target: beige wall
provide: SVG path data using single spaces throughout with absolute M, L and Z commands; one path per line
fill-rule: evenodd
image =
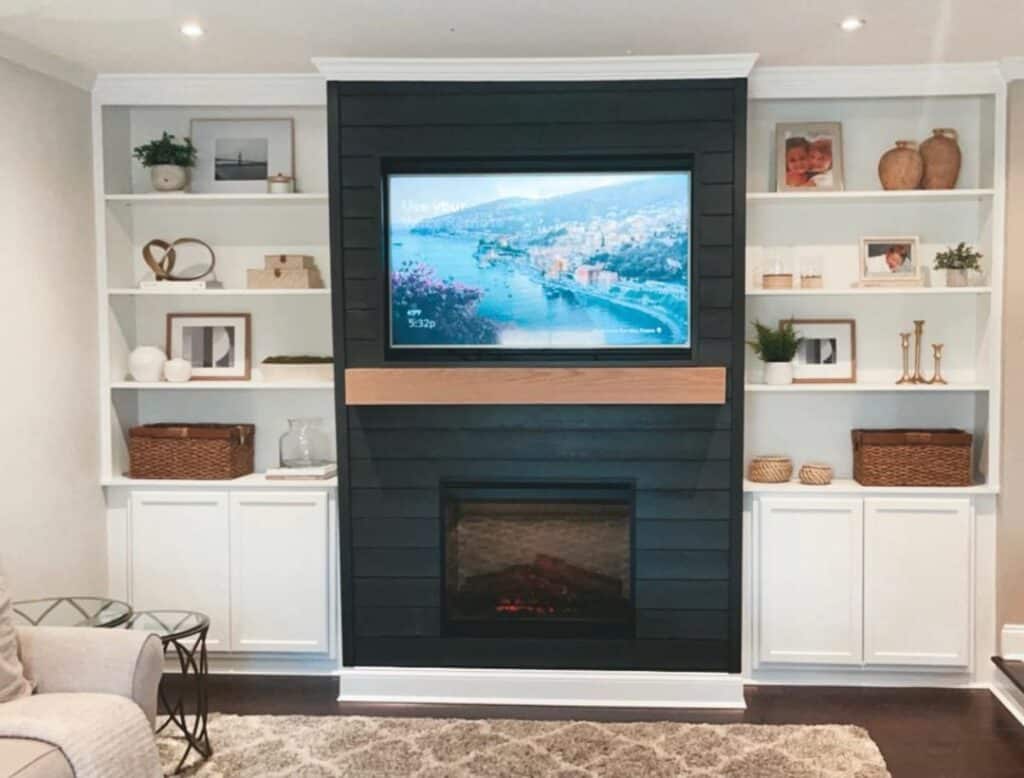
M 999 518 L 998 554 L 998 624 L 1024 624 L 1024 404 L 1021 400 L 1024 389 L 1024 133 L 1024 132 L 1024 80 L 1010 83 L 1009 97 L 1008 176 L 1006 275 L 1004 310 L 1003 456 Z
M 91 176 L 90 102 L 87 92 L 0 59 L 0 262 L 0 339 L 3 343 L 0 373 L 0 552 L 16 598 L 55 593 L 105 592 L 105 529 L 102 496 L 98 483 L 97 329 Z

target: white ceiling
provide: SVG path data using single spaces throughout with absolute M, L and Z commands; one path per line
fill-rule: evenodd
M 889 64 L 991 60 L 1024 55 L 1024 0 L 196 0 L 0 0 L 0 34 L 45 50 L 95 72 L 310 72 L 310 57 L 519 57 L 649 55 L 759 52 L 761 65 Z M 182 21 L 195 19 L 207 32 L 198 42 L 185 39 L 178 31 Z M 867 18 L 868 26 L 856 33 L 842 33 L 837 23 L 848 14 Z

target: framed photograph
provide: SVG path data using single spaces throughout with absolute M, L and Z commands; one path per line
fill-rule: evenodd
M 777 191 L 840 191 L 844 190 L 841 126 L 838 122 L 822 123 L 781 123 L 776 125 L 776 175 Z
M 895 284 L 920 285 L 922 278 L 919 239 L 915 237 L 901 236 L 903 237 L 866 237 L 861 239 L 859 278 L 861 285 L 874 285 Z
M 793 364 L 794 383 L 856 383 L 856 330 L 855 321 L 851 319 L 791 319 L 792 323 L 801 339 Z
M 179 358 L 188 361 L 192 366 L 192 380 L 251 380 L 251 337 L 250 314 L 183 314 L 173 313 L 167 315 L 166 353 L 169 359 Z
M 191 191 L 207 193 L 267 193 L 267 177 L 279 174 L 294 176 L 294 126 L 292 118 L 279 119 L 193 119 L 190 124 L 191 139 L 197 150 L 197 163 L 192 175 Z

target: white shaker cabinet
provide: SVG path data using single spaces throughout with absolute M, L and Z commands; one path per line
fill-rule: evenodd
M 811 499 L 763 498 L 758 501 L 754 530 L 756 598 L 757 658 L 761 663 L 833 664 L 861 664 L 862 657 L 862 500 L 853 499 L 817 498 Z
M 865 502 L 865 660 L 867 664 L 945 666 L 969 666 L 971 657 L 973 552 L 971 507 L 969 499 L 867 498 Z

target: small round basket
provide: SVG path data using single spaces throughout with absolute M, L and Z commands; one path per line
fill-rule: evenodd
M 772 455 L 773 456 L 757 456 L 751 460 L 748 473 L 749 480 L 760 483 L 777 483 L 786 482 L 791 479 L 793 471 L 792 461 L 788 457 Z
M 806 463 L 799 469 L 799 479 L 802 484 L 809 485 L 827 485 L 832 482 L 833 474 L 833 469 L 830 465 L 822 463 Z

